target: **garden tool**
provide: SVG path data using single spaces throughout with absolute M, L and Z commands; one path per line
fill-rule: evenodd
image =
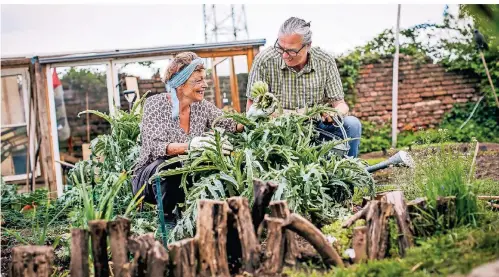
M 389 167 L 390 165 L 394 165 L 405 166 L 411 168 L 415 167 L 414 166 L 414 162 L 410 154 L 405 151 L 399 151 L 394 155 L 387 160 L 384 161 L 374 165 L 366 167 L 366 170 L 370 173 L 375 172 L 375 171 Z

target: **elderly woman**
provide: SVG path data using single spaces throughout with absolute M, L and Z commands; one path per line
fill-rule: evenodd
M 144 190 L 144 201 L 156 204 L 156 184 L 148 184 L 148 179 L 155 174 L 156 168 L 168 158 L 206 147 L 213 138 L 204 134 L 211 126 L 215 119 L 224 113 L 214 105 L 204 99 L 204 94 L 207 87 L 205 70 L 202 59 L 192 52 L 184 52 L 177 55 L 166 70 L 165 79 L 167 93 L 158 94 L 145 99 L 144 110 L 141 127 L 141 134 L 142 144 L 139 161 L 134 171 L 133 188 L 134 195 L 141 188 L 143 184 L 147 184 Z M 172 212 L 177 204 L 185 199 L 184 190 L 180 187 L 181 175 L 165 177 L 161 182 L 162 201 L 165 214 L 165 219 L 170 227 L 175 224 L 175 217 Z M 223 128 L 230 132 L 241 131 L 244 127 L 229 119 L 223 119 L 218 121 L 216 126 Z M 180 167 L 179 162 L 161 170 Z M 225 150 L 232 150 L 228 142 L 223 145 Z

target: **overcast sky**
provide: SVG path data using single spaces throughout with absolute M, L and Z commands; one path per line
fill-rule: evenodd
M 93 5 L 1 5 L 1 56 L 30 56 L 51 53 L 72 52 L 134 48 L 195 43 L 204 43 L 203 9 L 202 4 L 178 5 Z M 396 24 L 396 15 L 397 5 L 389 4 L 363 5 L 359 4 L 347 5 L 338 4 L 326 5 L 322 4 L 300 5 L 254 5 L 246 4 L 245 8 L 250 39 L 267 39 L 267 46 L 272 45 L 275 40 L 278 29 L 284 20 L 291 16 L 301 17 L 311 22 L 313 45 L 317 45 L 335 54 L 340 54 L 363 44 L 387 28 L 393 28 Z M 429 22 L 434 23 L 442 22 L 444 4 L 404 5 L 401 12 L 401 28 Z M 220 5 L 216 18 L 221 19 L 228 10 L 229 5 Z M 451 10 L 457 10 L 457 5 L 451 5 Z

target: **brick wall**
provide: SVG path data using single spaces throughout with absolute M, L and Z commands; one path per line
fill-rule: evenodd
M 418 64 L 412 57 L 401 55 L 399 63 L 398 124 L 398 128 L 431 128 L 437 126 L 443 118 L 444 114 L 451 110 L 454 103 L 461 103 L 473 101 L 477 101 L 477 97 L 479 81 L 476 77 L 462 73 L 448 72 L 441 65 L 429 63 Z M 391 118 L 392 104 L 392 59 L 385 59 L 377 63 L 362 66 L 356 86 L 356 103 L 352 110 L 353 114 L 364 120 L 379 122 L 389 122 Z
M 429 62 L 425 63 L 418 62 L 409 56 L 401 55 L 399 63 L 398 128 L 432 128 L 438 125 L 443 118 L 444 114 L 450 111 L 454 103 L 463 103 L 477 100 L 478 87 L 479 81 L 475 76 L 457 72 L 446 72 L 443 66 Z M 392 58 L 387 58 L 375 63 L 362 66 L 359 73 L 359 77 L 356 86 L 355 105 L 351 109 L 353 114 L 363 120 L 381 123 L 391 121 L 392 77 Z M 158 74 L 151 79 L 139 79 L 138 82 L 141 95 L 150 89 L 153 94 L 165 92 L 164 84 Z M 241 107 L 244 111 L 246 99 L 245 94 L 247 80 L 247 73 L 237 75 L 240 95 Z M 230 103 L 230 81 L 228 76 L 219 77 L 222 94 L 225 91 Z M 209 73 L 207 77 L 209 88 L 205 95 L 205 99 L 214 102 L 214 92 L 213 81 Z M 127 107 L 127 101 L 121 96 L 122 107 Z

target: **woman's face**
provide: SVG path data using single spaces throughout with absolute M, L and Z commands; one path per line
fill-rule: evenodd
M 205 77 L 206 79 L 205 69 L 200 69 L 202 70 L 197 70 L 193 72 L 187 81 L 181 86 L 181 90 L 183 97 L 187 98 L 193 102 L 199 102 L 203 100 L 204 96 L 205 90 L 208 86 Z

